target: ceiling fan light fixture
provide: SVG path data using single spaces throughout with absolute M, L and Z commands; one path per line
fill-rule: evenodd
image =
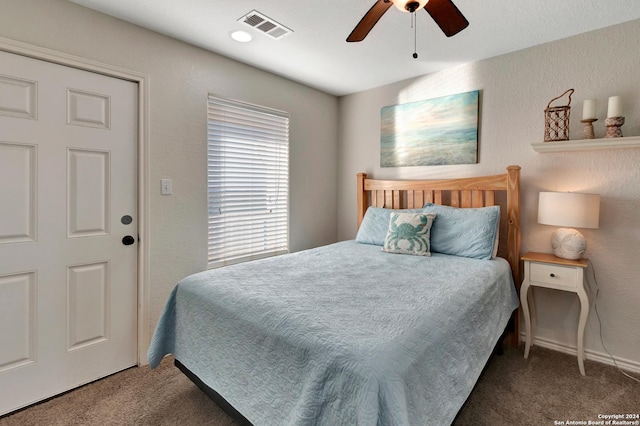
M 414 12 L 422 8 L 427 4 L 429 0 L 391 0 L 396 7 L 398 9 L 404 12 Z

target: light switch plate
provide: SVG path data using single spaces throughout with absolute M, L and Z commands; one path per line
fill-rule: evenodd
M 161 179 L 161 194 L 164 195 L 171 195 L 172 193 L 172 180 L 170 179 Z

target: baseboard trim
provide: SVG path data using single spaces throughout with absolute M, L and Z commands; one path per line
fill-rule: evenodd
M 574 346 L 570 346 L 553 340 L 536 337 L 533 340 L 533 345 L 572 355 L 577 356 L 577 348 Z M 594 361 L 609 365 L 615 366 L 614 362 L 610 356 L 606 353 L 585 349 L 585 358 L 588 360 Z M 629 372 L 640 374 L 640 362 L 614 357 L 619 368 Z M 525 342 L 525 336 L 524 332 L 520 332 L 520 338 L 521 342 Z

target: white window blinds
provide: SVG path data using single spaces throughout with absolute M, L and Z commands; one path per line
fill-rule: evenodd
M 289 114 L 257 106 L 220 98 L 209 95 L 208 102 L 208 254 L 209 268 L 280 254 L 288 252 L 289 134 Z

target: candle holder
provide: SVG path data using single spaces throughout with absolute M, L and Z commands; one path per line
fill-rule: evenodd
M 584 124 L 583 131 L 583 139 L 594 139 L 594 133 L 593 122 L 597 121 L 597 119 L 584 119 L 580 121 Z
M 623 137 L 622 133 L 621 128 L 625 121 L 625 117 L 610 117 L 605 119 L 605 125 L 607 129 L 606 131 L 605 138 L 614 138 Z

